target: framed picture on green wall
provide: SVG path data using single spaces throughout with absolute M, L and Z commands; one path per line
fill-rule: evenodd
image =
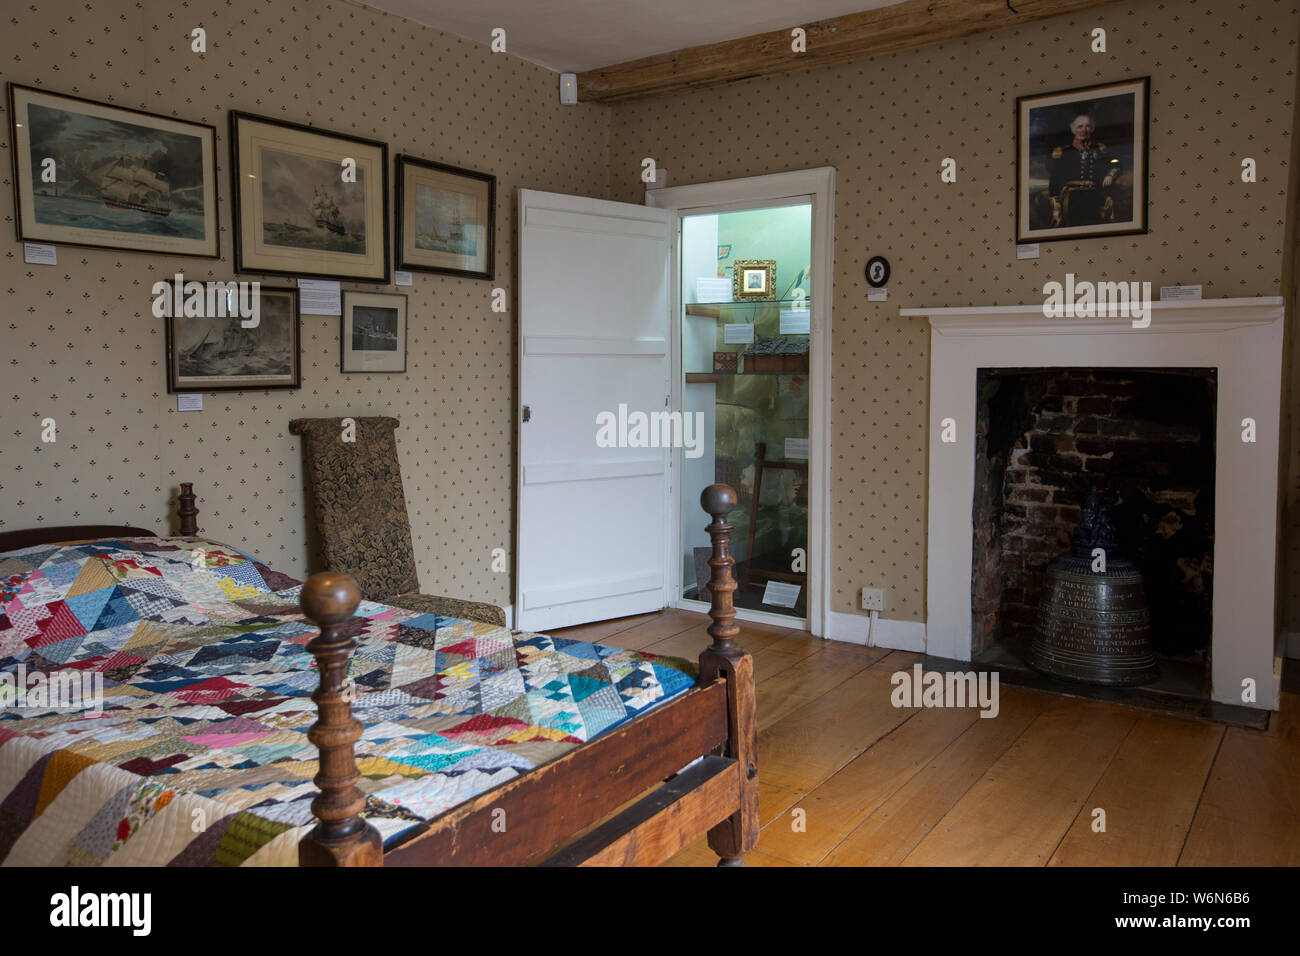
M 771 259 L 757 260 L 736 260 L 733 269 L 733 296 L 737 301 L 752 300 L 773 300 L 775 296 L 776 261 Z

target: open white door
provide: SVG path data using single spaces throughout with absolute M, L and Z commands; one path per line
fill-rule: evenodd
M 669 394 L 671 211 L 642 206 L 528 190 L 519 190 L 519 395 L 515 628 L 543 630 L 657 610 L 666 605 L 666 538 L 669 448 L 598 447 L 596 418 L 601 412 L 664 412 Z

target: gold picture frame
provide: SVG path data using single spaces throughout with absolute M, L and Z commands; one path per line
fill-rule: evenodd
M 734 264 L 733 277 L 733 296 L 736 301 L 757 300 L 775 300 L 775 292 L 776 260 L 736 260 Z

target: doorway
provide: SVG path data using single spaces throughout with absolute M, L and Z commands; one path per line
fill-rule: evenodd
M 647 204 L 676 212 L 673 286 L 676 296 L 672 343 L 674 406 L 703 427 L 699 447 L 677 449 L 670 468 L 669 587 L 673 607 L 706 610 L 707 520 L 699 509 L 699 492 L 714 482 L 729 484 L 738 492 L 738 506 L 729 517 L 738 589 L 735 595 L 738 618 L 824 633 L 828 592 L 828 479 L 830 298 L 833 238 L 833 168 L 647 191 Z

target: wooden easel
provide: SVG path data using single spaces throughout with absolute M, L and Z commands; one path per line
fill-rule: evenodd
M 758 511 L 764 470 L 787 470 L 803 472 L 806 476 L 808 469 L 808 461 L 778 460 L 766 459 L 766 443 L 760 442 L 755 445 L 753 498 L 751 502 L 746 540 L 746 552 L 744 582 L 745 586 L 751 586 L 761 580 L 775 580 L 806 585 L 806 572 L 781 571 L 757 569 L 753 567 L 753 555 Z

